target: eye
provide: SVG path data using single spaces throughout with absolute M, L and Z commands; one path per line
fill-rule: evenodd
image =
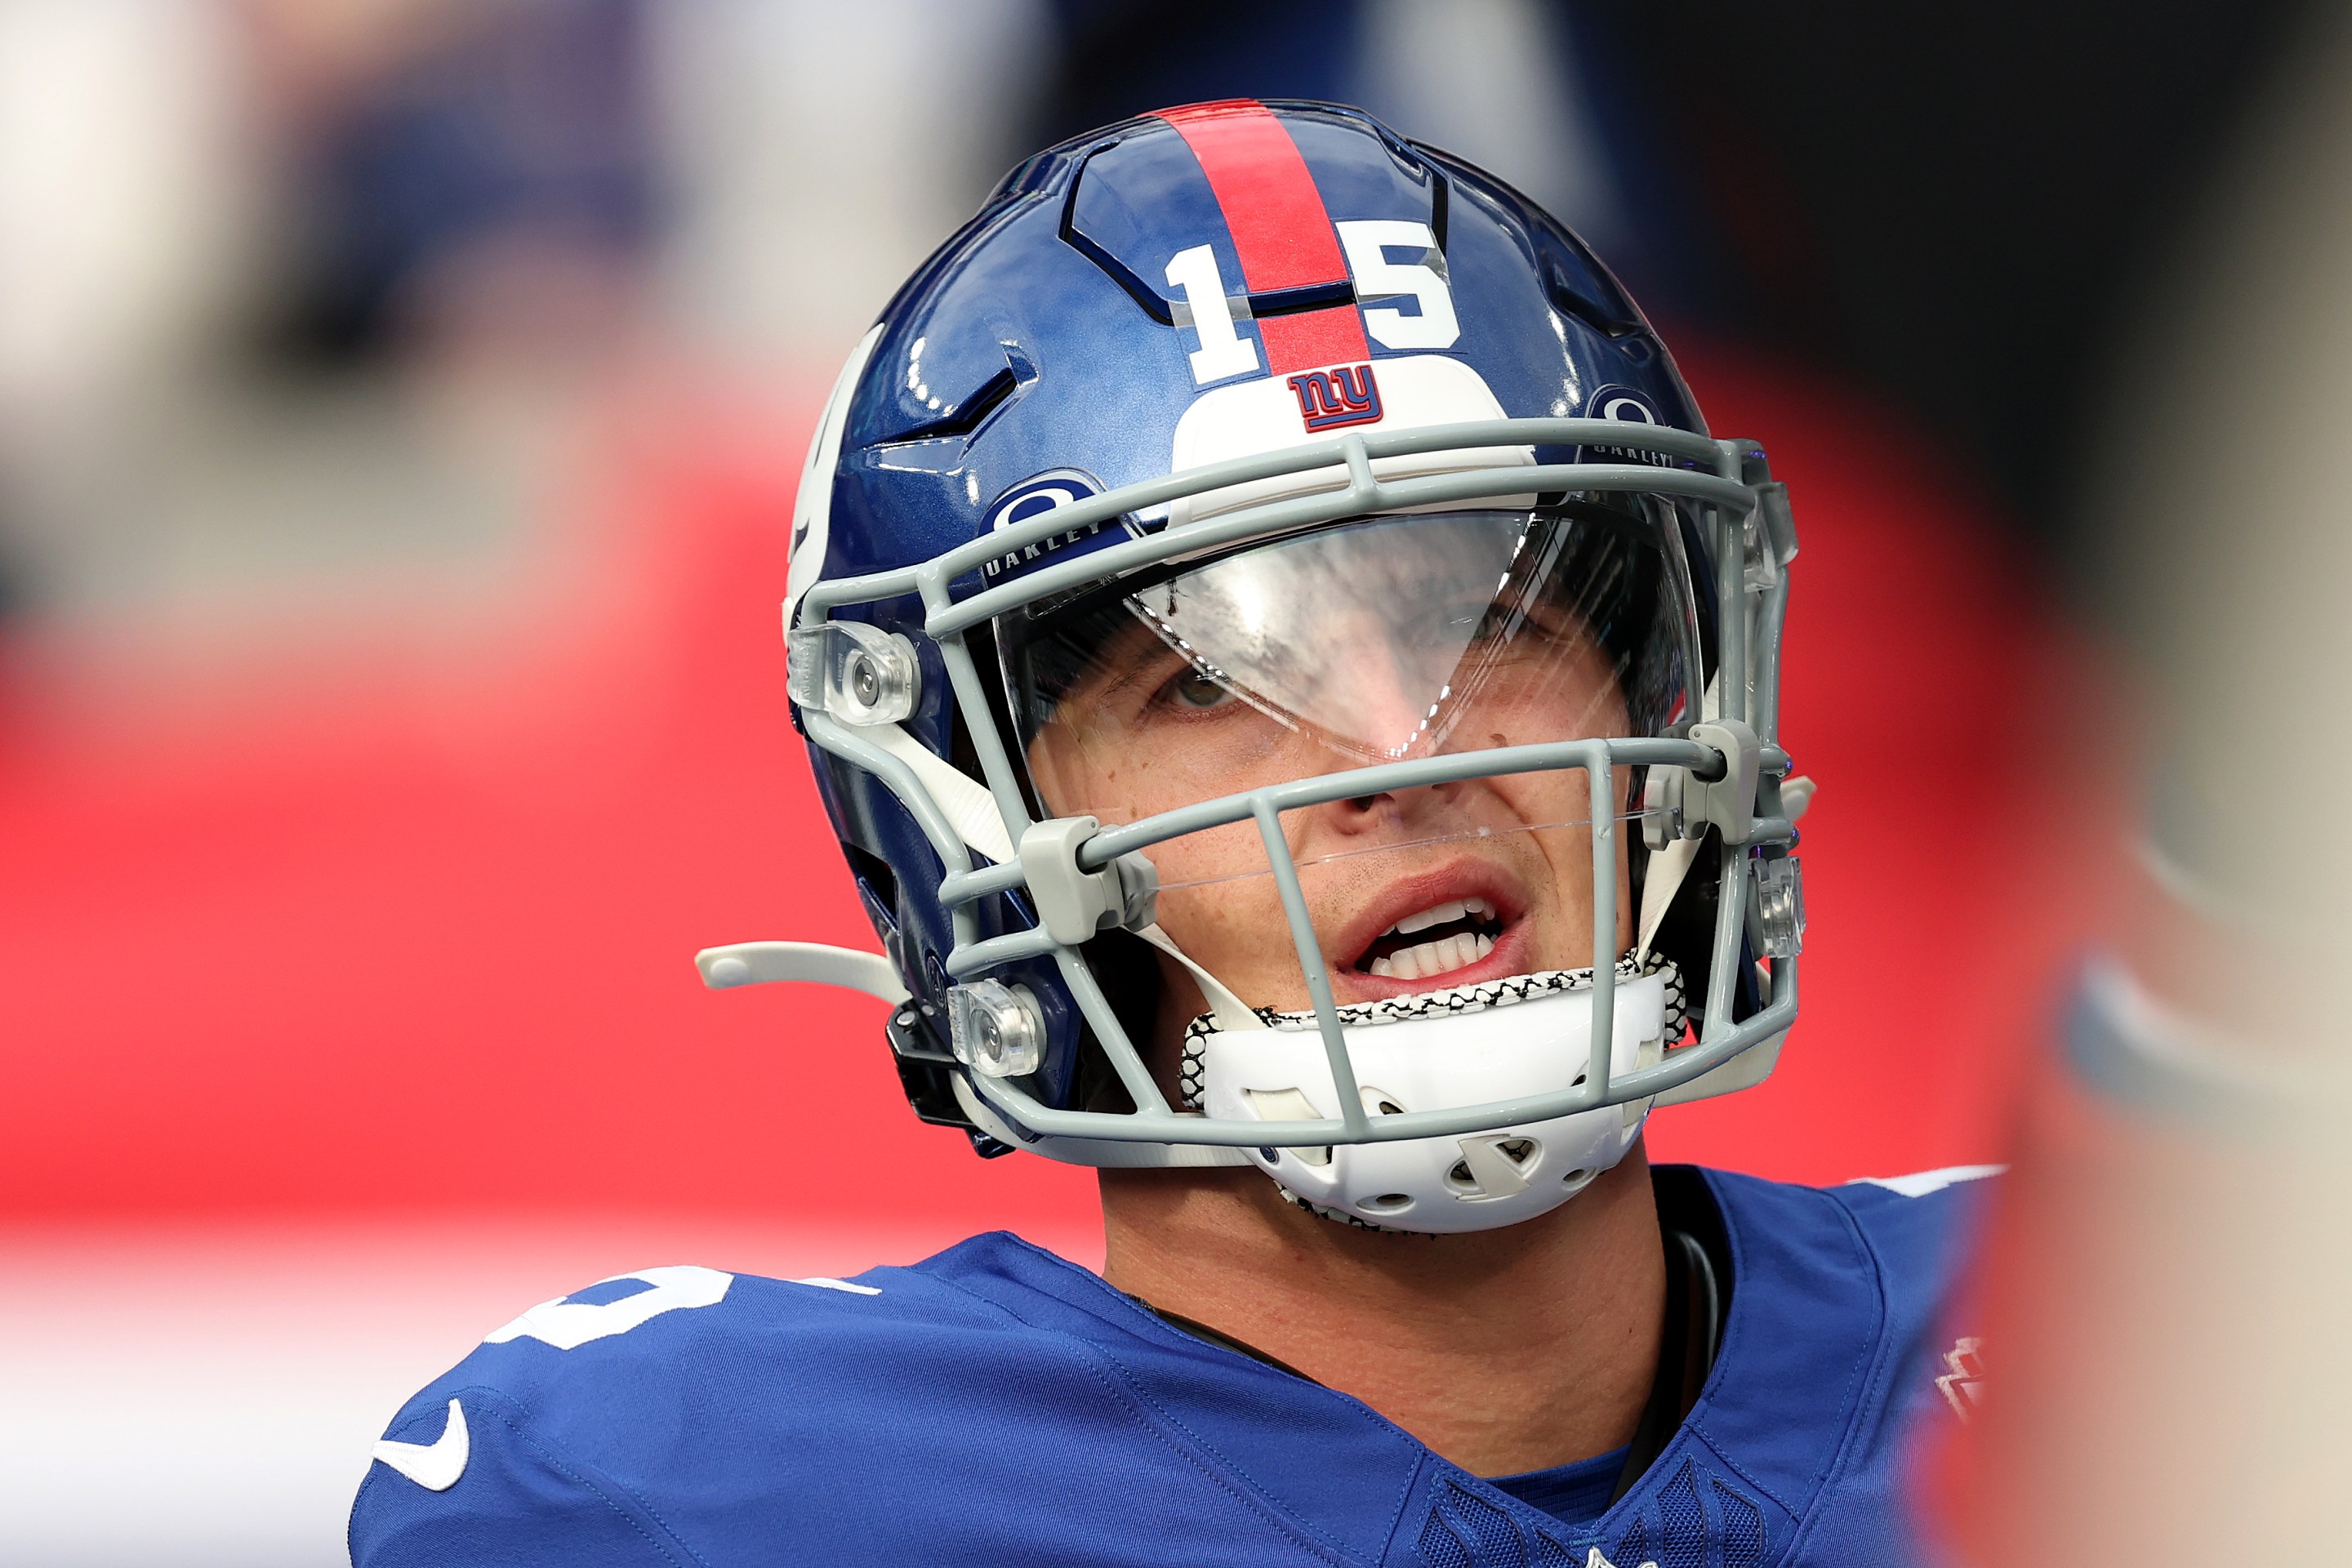
M 1157 693 L 1159 700 L 1181 710 L 1194 711 L 1207 710 L 1224 705 L 1233 700 L 1230 692 L 1217 682 L 1195 668 L 1187 668 L 1170 679 Z
M 1446 615 L 1443 623 L 1444 641 L 1456 647 L 1485 650 L 1490 654 L 1510 645 L 1516 637 L 1524 634 L 1525 621 L 1509 605 L 1494 601 L 1484 601 L 1474 604 L 1463 604 Z

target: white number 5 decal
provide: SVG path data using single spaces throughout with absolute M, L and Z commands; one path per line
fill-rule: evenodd
M 1390 349 L 1441 349 L 1453 345 L 1460 333 L 1446 277 L 1426 258 L 1439 255 L 1434 237 L 1427 225 L 1412 221 L 1360 220 L 1336 224 L 1362 310 L 1366 331 L 1374 341 Z M 1373 301 L 1406 298 L 1416 300 L 1419 313 L 1410 316 L 1394 308 L 1375 308 Z M 1392 262 L 1387 256 L 1391 250 L 1412 251 L 1415 260 Z
M 541 1303 L 485 1337 L 487 1343 L 503 1343 L 526 1336 L 566 1351 L 595 1340 L 627 1331 L 667 1311 L 711 1306 L 723 1300 L 733 1279 L 732 1274 L 698 1266 L 686 1265 L 649 1268 L 600 1282 L 643 1281 L 651 1288 L 603 1302 L 575 1301 L 567 1297 Z

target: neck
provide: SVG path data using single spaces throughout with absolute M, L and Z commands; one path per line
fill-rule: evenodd
M 1664 1297 L 1664 1258 L 1646 1164 L 1641 1148 L 1551 1215 L 1496 1231 L 1437 1237 L 1369 1232 L 1322 1220 L 1283 1201 L 1270 1181 L 1254 1170 L 1102 1172 L 1107 1281 L 1162 1309 L 1213 1327 L 1374 1408 L 1447 1459 L 1477 1475 L 1499 1475 L 1554 1467 L 1610 1451 L 1631 1440 L 1655 1373 Z

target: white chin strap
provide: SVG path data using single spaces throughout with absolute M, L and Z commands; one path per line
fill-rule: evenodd
M 1644 1100 L 1461 1136 L 1322 1147 L 1256 1149 L 1251 1158 L 1293 1197 L 1328 1217 L 1378 1228 L 1438 1234 L 1482 1231 L 1529 1220 L 1561 1205 L 1621 1160 L 1638 1136 L 1651 1102 Z M 1584 1081 L 1593 1026 L 1591 971 L 1555 972 L 1339 1009 L 1343 1030 L 1368 1112 L 1375 1116 L 1456 1108 L 1545 1093 Z M 1339 1114 L 1322 1039 L 1311 1013 L 1275 1015 L 1253 1029 L 1230 1029 L 1213 1015 L 1195 1021 L 1185 1041 L 1184 1089 L 1213 1118 L 1271 1122 L 1336 1118 Z M 1681 979 L 1669 966 L 1643 975 L 1630 958 L 1618 965 L 1610 1054 L 1612 1078 L 1661 1060 L 1669 1030 L 1681 1025 Z

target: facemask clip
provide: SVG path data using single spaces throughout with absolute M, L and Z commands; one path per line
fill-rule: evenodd
M 1159 884 L 1156 868 L 1140 851 L 1128 855 L 1095 872 L 1087 872 L 1077 866 L 1077 849 L 1098 831 L 1099 820 L 1091 815 L 1051 819 L 1033 825 L 1023 835 L 1016 853 L 1040 923 L 1057 942 L 1075 947 L 1108 928 L 1136 930 L 1152 923 Z
M 1761 748 L 1752 728 L 1741 721 L 1727 719 L 1692 725 L 1688 738 L 1722 754 L 1723 773 L 1713 781 L 1696 779 L 1688 769 L 1668 766 L 1653 767 L 1644 788 L 1643 830 L 1645 845 L 1654 852 L 1678 838 L 1699 838 L 1710 824 L 1717 828 L 1726 844 L 1745 844 L 1752 835 Z

